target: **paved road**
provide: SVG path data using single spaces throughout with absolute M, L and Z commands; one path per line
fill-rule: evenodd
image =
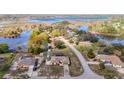
M 74 52 L 80 61 L 83 67 L 84 71 L 84 72 L 81 76 L 75 77 L 73 77 L 73 78 L 86 79 L 103 79 L 104 77 L 98 75 L 93 72 L 88 65 L 87 62 L 80 52 L 71 44 L 66 40 L 62 37 L 59 38 Z M 72 77 L 63 77 L 66 78 L 72 78 Z

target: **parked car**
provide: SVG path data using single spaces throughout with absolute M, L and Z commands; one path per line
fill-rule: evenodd
M 35 64 L 36 67 L 38 64 L 38 59 L 36 59 Z
M 5 58 L 1 57 L 0 58 L 0 62 L 6 61 L 5 60 Z
M 34 65 L 33 71 L 36 71 L 37 69 L 36 65 L 35 67 Z

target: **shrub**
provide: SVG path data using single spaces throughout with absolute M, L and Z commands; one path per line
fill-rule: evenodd
M 113 47 L 110 46 L 106 47 L 103 51 L 104 53 L 109 54 L 113 54 L 114 52 L 114 51 Z
M 77 44 L 75 45 L 79 45 L 79 41 L 74 42 Z
M 105 69 L 105 67 L 104 63 L 100 63 L 99 66 L 99 68 L 102 69 L 100 70 Z
M 60 48 L 65 48 L 65 46 L 63 42 L 59 40 L 58 40 L 54 42 L 56 43 L 55 44 L 56 48 L 62 49 Z
M 90 49 L 87 54 L 87 57 L 91 59 L 95 57 L 95 55 L 92 49 Z
M 70 43 L 74 43 L 74 42 L 71 38 L 69 41 Z

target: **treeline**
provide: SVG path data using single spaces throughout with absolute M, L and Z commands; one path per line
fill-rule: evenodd
M 122 23 L 123 22 L 101 22 L 103 23 L 99 23 L 89 26 L 89 30 L 91 31 L 95 31 L 99 33 L 101 33 L 107 35 L 113 35 L 117 36 L 124 37 L 124 29 Z

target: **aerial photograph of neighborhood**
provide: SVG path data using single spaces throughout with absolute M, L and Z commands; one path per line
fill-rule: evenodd
M 1 14 L 0 17 L 0 79 L 123 79 L 124 77 L 124 15 L 65 15 L 57 15 L 48 14 L 50 15 L 36 14 Z

